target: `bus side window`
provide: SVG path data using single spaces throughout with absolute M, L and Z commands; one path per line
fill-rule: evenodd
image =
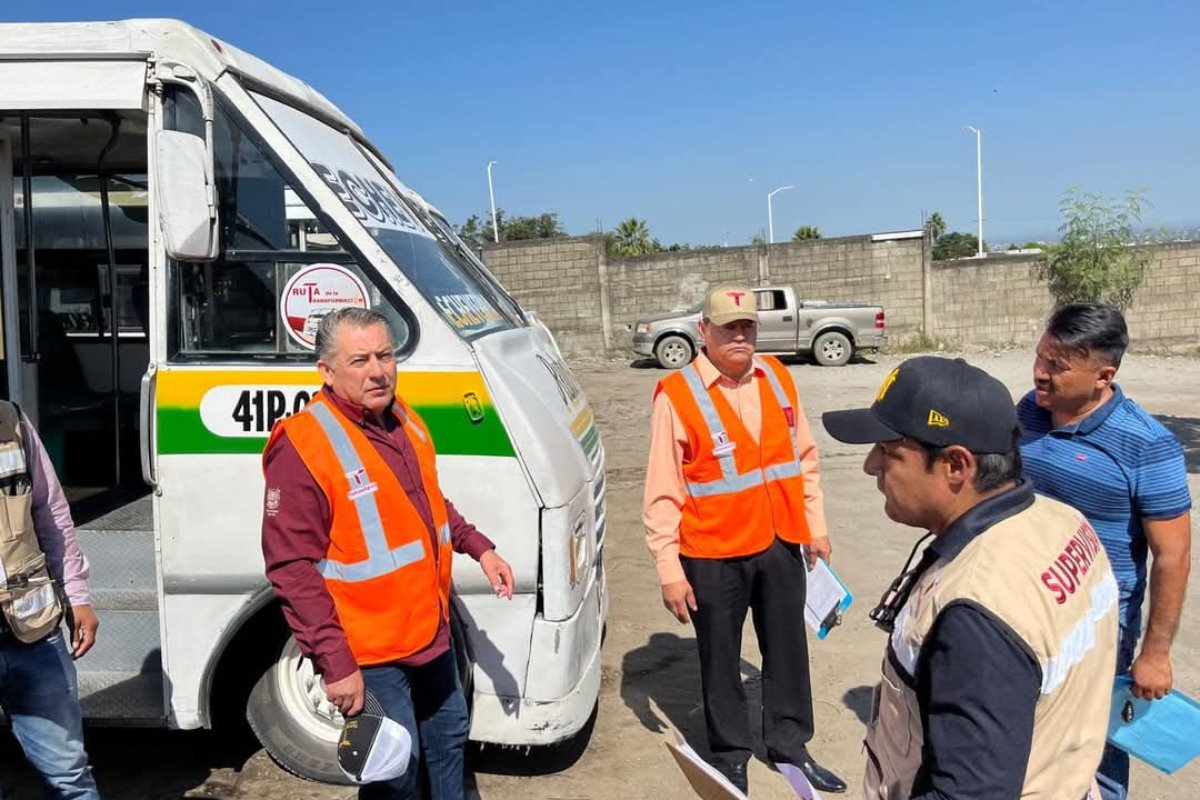
M 169 267 L 169 359 L 186 361 L 263 359 L 277 357 L 294 360 L 313 359 L 313 330 L 321 313 L 339 305 L 369 305 L 389 316 L 399 353 L 412 341 L 410 316 L 398 312 L 333 235 L 317 231 L 316 218 L 255 138 L 247 134 L 218 102 L 215 110 L 213 131 L 220 226 L 220 256 L 212 263 L 172 262 Z M 190 132 L 202 130 L 198 105 L 190 92 L 170 89 L 164 97 L 167 126 Z

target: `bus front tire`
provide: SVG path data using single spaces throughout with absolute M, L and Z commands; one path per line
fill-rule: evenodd
M 301 778 L 333 784 L 348 785 L 352 783 L 341 770 L 336 759 L 336 749 L 343 719 L 326 697 L 323 683 L 316 674 L 309 659 L 303 657 L 293 638 L 288 636 L 282 646 L 278 658 L 263 673 L 250 691 L 245 715 L 253 732 L 270 757 L 286 771 Z M 460 681 L 470 714 L 473 708 L 473 657 L 462 616 L 455 607 L 450 620 L 451 634 Z
M 283 646 L 278 659 L 262 675 L 251 690 L 247 706 L 247 719 L 259 741 L 273 760 L 288 772 L 302 778 L 334 784 L 347 785 L 351 783 L 337 764 L 336 751 L 342 720 L 341 716 L 324 697 L 324 685 L 315 674 L 310 661 L 302 657 L 293 639 L 289 636 Z

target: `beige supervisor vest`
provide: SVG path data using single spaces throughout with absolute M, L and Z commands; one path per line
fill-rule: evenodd
M 32 515 L 32 483 L 16 406 L 0 400 L 0 499 L 3 503 L 3 511 L 0 515 L 0 609 L 7 627 L 21 642 L 31 643 L 40 640 L 57 628 L 62 615 L 62 608 L 46 566 L 46 560 L 37 540 Z
M 1041 666 L 1042 687 L 1035 711 L 1033 738 L 1021 798 L 1079 800 L 1089 796 L 1105 742 L 1116 653 L 1118 589 L 1102 545 L 1084 517 L 1067 505 L 1039 496 L 1031 507 L 1000 522 L 980 534 L 952 560 L 938 560 L 925 571 L 896 620 L 865 740 L 867 757 L 864 798 L 908 799 L 922 761 L 923 731 L 915 688 L 922 645 L 941 611 L 954 602 L 970 601 L 994 613 L 1026 644 Z

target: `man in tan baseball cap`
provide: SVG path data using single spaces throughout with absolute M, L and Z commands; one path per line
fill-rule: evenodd
M 755 294 L 746 286 L 720 286 L 712 289 L 706 296 L 702 311 L 702 322 L 711 325 L 722 326 L 738 320 L 758 321 Z
M 763 741 L 771 762 L 795 764 L 821 792 L 841 792 L 847 785 L 815 761 L 806 748 L 814 733 L 811 689 L 804 619 L 807 568 L 832 554 L 823 509 L 817 450 L 789 370 L 773 356 L 755 356 L 758 320 L 755 291 L 745 286 L 718 286 L 707 294 L 699 327 L 704 347 L 694 361 L 661 381 L 655 391 L 643 511 L 647 543 L 656 563 L 664 605 L 680 623 L 693 623 L 698 646 L 708 743 L 714 764 L 741 792 L 747 789 L 752 742 L 740 672 L 742 630 L 747 613 L 752 612 L 763 656 Z
M 726 285 L 712 288 L 706 296 L 702 309 L 702 317 L 699 326 L 703 351 L 696 359 L 702 363 L 706 361 L 729 380 L 742 381 L 750 370 L 756 348 L 758 318 L 755 293 L 747 286 Z

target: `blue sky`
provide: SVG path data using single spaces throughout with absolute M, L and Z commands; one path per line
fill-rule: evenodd
M 975 230 L 975 139 L 962 125 L 983 128 L 985 238 L 995 243 L 1054 235 L 1060 195 L 1071 184 L 1109 194 L 1144 187 L 1153 204 L 1146 221 L 1176 226 L 1200 224 L 1200 105 L 1197 101 L 1200 55 L 1195 40 L 1200 7 L 1193 3 L 1058 3 L 929 1 L 917 3 L 687 2 L 378 2 L 135 2 L 60 0 L 44 4 L 6 3 L 5 21 L 178 16 L 310 82 L 353 117 L 394 163 L 400 176 L 457 221 L 488 210 L 485 164 L 493 159 L 497 204 L 513 215 L 556 211 L 570 233 L 585 233 L 637 215 L 663 243 L 741 244 L 766 227 L 766 192 L 795 183 L 774 198 L 775 239 L 786 239 L 799 224 L 817 225 L 826 236 L 918 227 L 924 212 L 941 211 L 953 230 Z

